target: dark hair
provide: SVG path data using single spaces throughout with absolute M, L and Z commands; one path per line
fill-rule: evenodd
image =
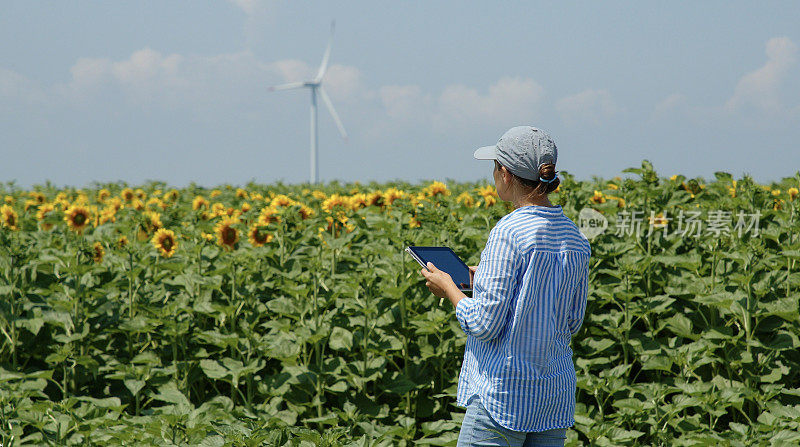
M 510 171 L 508 171 L 516 182 L 529 190 L 528 195 L 542 195 L 550 193 L 557 189 L 560 183 L 560 178 L 557 178 L 552 182 L 536 181 L 520 177 Z M 546 180 L 550 180 L 556 177 L 555 166 L 556 165 L 549 163 L 542 165 L 539 170 L 539 178 Z M 498 169 L 502 166 L 495 159 L 495 168 Z

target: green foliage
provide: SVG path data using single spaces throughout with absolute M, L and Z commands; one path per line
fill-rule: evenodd
M 449 305 L 441 306 L 423 285 L 417 264 L 403 254 L 406 245 L 447 245 L 475 266 L 491 227 L 511 209 L 478 184 L 420 185 L 403 184 L 328 184 L 313 192 L 308 185 L 247 185 L 246 190 L 224 185 L 215 193 L 192 184 L 169 199 L 165 184 L 151 183 L 130 191 L 142 201 L 128 200 L 104 222 L 95 221 L 79 235 L 64 224 L 63 213 L 70 204 L 83 204 L 97 217 L 128 187 L 122 184 L 97 185 L 90 190 L 35 188 L 32 192 L 0 184 L 0 195 L 18 213 L 19 229 L 0 227 L 0 442 L 3 446 L 86 444 L 248 446 L 372 446 L 455 445 L 463 412 L 454 402 L 465 338 Z M 611 230 L 593 239 L 589 297 L 584 324 L 572 343 L 578 380 L 575 425 L 569 430 L 568 445 L 740 445 L 793 444 L 800 442 L 800 325 L 798 314 L 800 244 L 797 202 L 788 188 L 798 188 L 798 177 L 765 187 L 720 171 L 712 183 L 682 177 L 661 178 L 646 160 L 628 179 L 577 181 L 565 171 L 559 191 L 550 195 L 577 224 L 579 211 L 589 205 L 611 219 L 617 211 L 639 209 L 675 214 L 680 210 L 761 212 L 760 234 L 729 234 L 671 238 L 658 231 L 619 236 Z M 157 210 L 163 227 L 175 231 L 176 254 L 166 259 L 155 249 L 145 213 Z M 273 238 L 260 247 L 248 241 L 248 232 L 269 206 L 281 219 L 261 225 Z M 232 213 L 239 240 L 229 249 L 216 242 L 215 224 Z M 192 209 L 198 194 L 220 207 Z M 49 216 L 37 216 L 40 202 L 57 204 Z M 390 187 L 406 193 L 389 205 Z M 95 242 L 104 248 L 101 260 L 95 259 Z M 303 205 L 314 211 L 309 217 L 300 213 Z M 293 203 L 277 205 L 284 193 Z

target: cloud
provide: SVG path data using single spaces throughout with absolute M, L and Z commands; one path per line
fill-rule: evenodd
M 382 105 L 388 117 L 397 120 L 405 121 L 420 117 L 421 111 L 430 110 L 425 106 L 429 106 L 431 102 L 431 97 L 423 94 L 421 88 L 417 85 L 390 85 L 380 87 L 378 94 Z
M 277 70 L 280 74 L 285 82 L 296 82 L 309 80 L 315 75 L 315 70 L 310 65 L 303 61 L 294 59 L 288 59 L 275 62 L 274 65 Z
M 251 16 L 262 13 L 266 12 L 268 6 L 268 2 L 264 0 L 229 0 L 229 2 L 235 5 L 241 9 L 246 15 Z
M 478 89 L 461 84 L 453 84 L 445 86 L 440 94 L 424 93 L 419 85 L 389 85 L 380 87 L 376 95 L 387 117 L 398 124 L 421 123 L 431 126 L 432 130 L 443 132 L 481 126 L 505 125 L 510 122 L 525 123 L 537 118 L 545 95 L 543 87 L 530 78 L 504 77 L 489 86 L 486 93 L 481 93 Z
M 588 89 L 577 94 L 565 97 L 556 102 L 556 109 L 565 123 L 569 125 L 587 124 L 598 125 L 605 123 L 608 119 L 612 118 L 620 112 L 621 108 L 617 106 L 610 93 L 606 89 L 596 90 Z
M 103 58 L 81 58 L 70 68 L 71 80 L 63 89 L 66 95 L 79 103 L 104 97 L 114 91 L 120 92 L 129 104 L 172 107 L 199 103 L 210 104 L 214 102 L 231 103 L 253 102 L 271 84 L 310 80 L 316 73 L 316 69 L 303 61 L 291 59 L 265 63 L 260 61 L 248 50 L 240 52 L 210 56 L 187 56 L 175 54 L 163 54 L 147 47 L 133 53 L 126 59 L 116 61 Z M 363 83 L 361 71 L 357 67 L 335 64 L 330 66 L 324 80 L 325 88 L 333 98 L 340 101 L 350 101 L 369 98 L 370 93 Z
M 743 76 L 738 82 L 733 95 L 725 104 L 724 109 L 728 112 L 733 112 L 752 107 L 762 112 L 779 113 L 783 111 L 784 107 L 781 100 L 781 87 L 789 72 L 796 62 L 797 46 L 787 37 L 776 37 L 769 40 L 766 44 L 767 62 L 760 68 Z
M 118 61 L 102 58 L 81 58 L 70 68 L 71 80 L 66 90 L 66 94 L 77 100 L 89 100 L 103 95 L 109 88 L 121 91 L 129 102 L 139 104 L 163 103 L 168 100 L 176 101 L 182 94 L 191 89 L 191 81 L 187 74 L 185 57 L 176 54 L 164 55 L 148 47 L 134 52 L 128 59 Z
M 227 0 L 232 4 L 239 8 L 246 16 L 243 25 L 243 32 L 245 40 L 245 45 L 249 48 L 259 47 L 264 40 L 264 31 L 269 21 L 274 19 L 270 14 L 271 8 L 275 1 L 273 0 Z
M 5 105 L 10 105 L 9 109 L 13 109 L 13 105 L 20 103 L 29 105 L 40 104 L 45 101 L 46 95 L 42 88 L 36 83 L 16 72 L 0 67 L 0 107 L 5 108 Z
M 669 95 L 659 102 L 654 108 L 650 118 L 651 122 L 667 118 L 675 115 L 687 113 L 688 99 L 684 94 L 674 93 Z
M 482 94 L 476 89 L 459 84 L 446 86 L 437 99 L 433 120 L 435 127 L 441 130 L 447 130 L 480 124 L 486 125 L 503 124 L 510 122 L 516 122 L 521 123 L 530 121 L 537 118 L 544 94 L 544 88 L 532 79 L 516 77 L 503 77 L 489 87 L 487 94 Z
M 69 81 L 42 89 L 55 101 L 61 101 L 65 106 L 106 112 L 110 110 L 175 111 L 204 120 L 216 120 L 223 114 L 240 116 L 266 113 L 273 98 L 276 103 L 284 100 L 282 96 L 267 92 L 270 85 L 308 80 L 316 76 L 317 66 L 298 59 L 288 59 L 269 62 L 260 61 L 250 50 L 206 56 L 200 55 L 166 53 L 147 47 L 135 51 L 122 58 L 79 58 L 69 69 Z M 533 79 L 524 77 L 503 77 L 483 88 L 457 84 L 446 85 L 440 91 L 426 91 L 418 85 L 384 85 L 370 86 L 359 68 L 351 65 L 331 64 L 323 82 L 345 124 L 387 133 L 402 132 L 412 127 L 418 131 L 442 134 L 488 127 L 501 127 L 535 121 L 544 107 L 545 89 Z M 0 92 L 19 90 L 16 86 L 28 81 L 23 77 L 0 71 Z

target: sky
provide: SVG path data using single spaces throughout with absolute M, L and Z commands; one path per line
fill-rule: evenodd
M 477 147 L 494 144 L 505 131 L 517 125 L 532 125 L 548 132 L 558 147 L 557 169 L 583 180 L 628 175 L 621 172 L 649 159 L 662 177 L 675 174 L 712 179 L 716 170 L 767 182 L 798 174 L 800 167 L 800 3 L 789 1 L 620 2 L 514 2 L 377 2 L 373 1 L 305 2 L 242 0 L 108 2 L 3 0 L 0 24 L 0 181 L 27 187 L 50 182 L 58 186 L 87 186 L 94 182 L 125 182 L 134 186 L 154 179 L 175 186 L 262 183 L 301 183 L 309 181 L 310 95 L 308 89 L 269 91 L 271 85 L 312 79 L 319 66 L 335 19 L 330 65 L 323 82 L 350 138 L 343 140 L 322 101 L 319 108 L 319 175 L 322 182 L 418 181 L 440 180 L 481 181 L 491 179 L 492 163 L 471 157 Z

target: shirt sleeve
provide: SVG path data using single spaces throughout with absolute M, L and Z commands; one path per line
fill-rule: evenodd
M 465 333 L 483 341 L 487 341 L 497 338 L 501 333 L 506 324 L 508 317 L 509 307 L 514 300 L 516 290 L 518 286 L 516 278 L 522 260 L 514 243 L 512 235 L 495 227 L 490 234 L 485 248 L 481 255 L 481 259 L 474 277 L 473 292 L 472 298 L 462 298 L 456 305 L 456 317 Z
M 589 271 L 588 264 L 589 264 L 587 257 L 581 269 L 572 302 L 567 320 L 568 327 L 572 335 L 576 335 L 581 326 L 584 318 L 588 295 L 588 275 Z

